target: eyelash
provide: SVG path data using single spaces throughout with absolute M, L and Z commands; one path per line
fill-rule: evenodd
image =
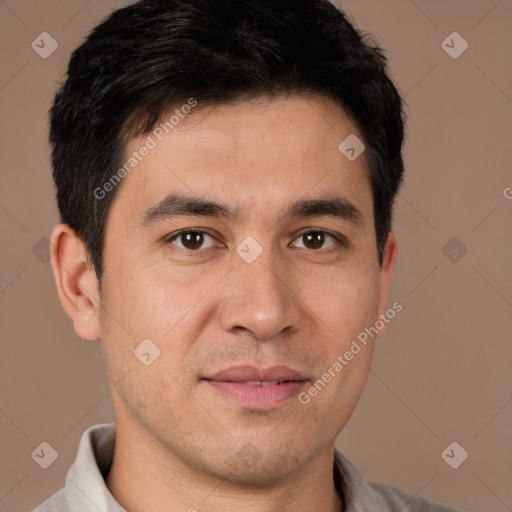
M 336 235 L 327 231 L 319 229 L 310 229 L 299 234 L 294 240 L 298 239 L 312 233 L 320 233 L 329 237 L 332 238 L 336 246 L 329 249 L 314 249 L 302 248 L 311 253 L 328 254 L 337 250 L 341 247 L 347 247 L 348 243 L 345 237 L 339 234 Z M 172 235 L 166 239 L 166 243 L 173 245 L 173 241 L 187 234 L 200 234 L 207 235 L 215 240 L 215 237 L 209 233 L 203 230 L 189 229 L 184 229 Z M 195 253 L 199 253 L 209 248 L 193 250 L 175 246 L 178 249 L 191 255 Z

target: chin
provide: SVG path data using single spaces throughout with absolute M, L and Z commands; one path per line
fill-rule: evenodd
M 203 459 L 200 464 L 205 472 L 217 479 L 221 479 L 228 483 L 249 487 L 267 489 L 278 487 L 281 482 L 308 463 L 313 456 L 302 452 L 297 452 L 296 446 L 283 446 L 279 447 L 268 443 L 264 450 L 260 447 L 265 445 L 264 440 L 259 442 L 260 449 L 252 441 L 234 443 L 229 447 L 210 456 L 203 451 Z M 218 461 L 215 465 L 211 464 L 214 460 Z

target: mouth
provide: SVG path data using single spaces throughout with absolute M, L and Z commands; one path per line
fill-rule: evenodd
M 239 383 L 250 386 L 269 386 L 280 385 L 284 383 L 290 381 L 279 381 L 276 380 L 272 381 L 243 381 L 239 382 Z
M 308 384 L 309 380 L 303 372 L 284 366 L 277 366 L 265 368 L 260 368 L 252 366 L 236 366 L 221 371 L 203 379 L 216 393 L 226 399 L 234 402 L 238 405 L 248 409 L 268 410 L 275 409 L 281 406 L 287 401 L 295 397 Z

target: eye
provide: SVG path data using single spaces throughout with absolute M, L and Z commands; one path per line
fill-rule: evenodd
M 322 249 L 326 249 L 327 251 L 335 249 L 337 245 L 342 245 L 342 242 L 333 235 L 324 231 L 310 231 L 300 235 L 296 240 L 302 240 L 303 246 L 301 247 L 300 245 L 297 247 L 303 248 L 316 251 Z M 327 247 L 325 247 L 326 241 L 327 243 Z
M 204 231 L 186 230 L 174 235 L 166 241 L 182 249 L 192 251 L 196 251 L 200 249 L 206 249 L 212 247 L 215 239 L 210 235 Z

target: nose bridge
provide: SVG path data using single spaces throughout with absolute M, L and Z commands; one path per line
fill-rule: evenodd
M 265 250 L 257 249 L 250 240 L 240 244 L 235 255 L 227 293 L 223 303 L 221 315 L 221 321 L 225 330 L 231 331 L 237 328 L 243 328 L 252 332 L 255 337 L 262 340 L 275 336 L 285 329 L 296 330 L 300 318 L 298 300 L 292 290 L 288 272 L 284 272 L 284 267 L 276 255 L 270 248 Z

